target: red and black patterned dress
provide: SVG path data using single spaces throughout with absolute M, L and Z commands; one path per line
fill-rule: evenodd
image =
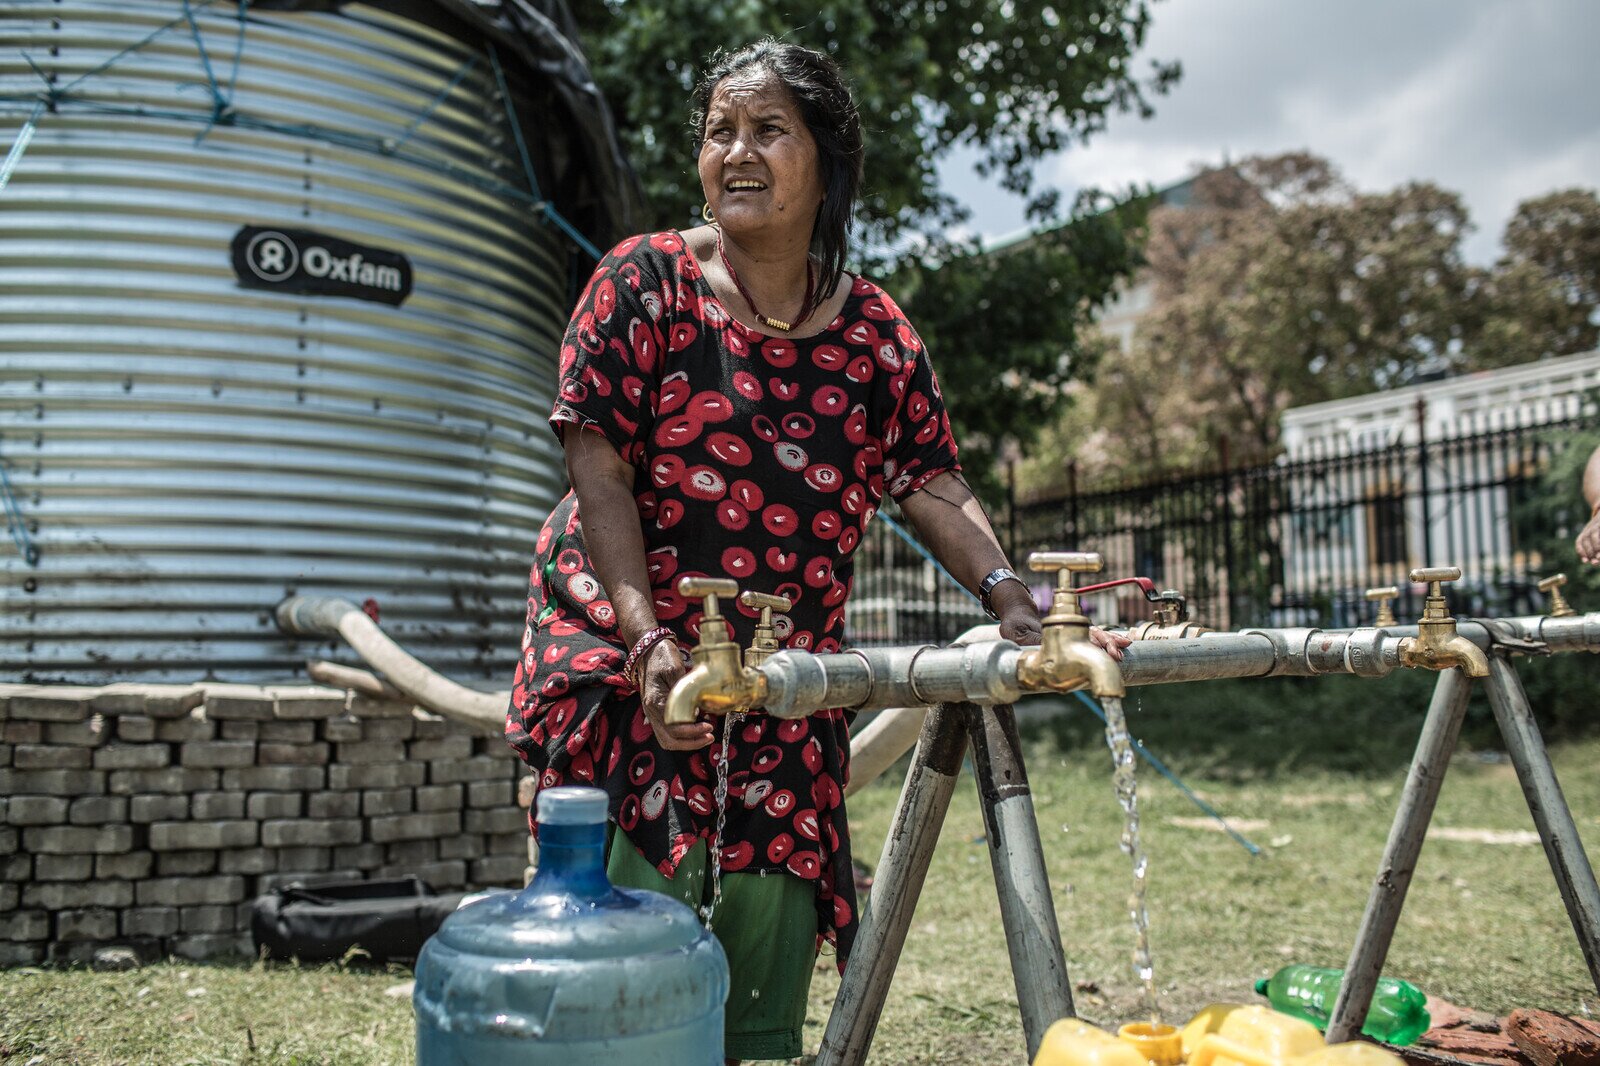
M 766 337 L 740 324 L 718 301 L 680 234 L 665 232 L 625 240 L 602 260 L 581 298 L 563 342 L 553 428 L 571 422 L 602 433 L 636 471 L 635 488 L 657 618 L 688 648 L 699 630 L 700 604 L 682 599 L 674 586 L 685 574 L 733 578 L 742 589 L 786 595 L 794 608 L 776 621 L 783 647 L 828 652 L 840 649 L 856 548 L 886 488 L 897 500 L 959 464 L 937 382 L 917 334 L 888 294 L 858 278 L 839 316 L 815 337 Z M 616 825 L 648 860 L 669 877 L 695 842 L 714 838 L 717 743 L 695 752 L 670 752 L 657 745 L 636 691 L 620 673 L 626 650 L 611 606 L 588 558 L 575 494 L 569 493 L 551 513 L 538 539 L 523 644 L 508 715 L 507 738 L 539 775 L 539 788 L 583 782 L 606 789 Z M 757 711 L 734 723 L 728 745 L 729 786 L 721 865 L 726 872 L 785 872 L 817 883 L 818 933 L 835 942 L 841 970 L 858 925 L 843 789 L 848 779 L 848 727 L 840 709 L 825 709 L 803 720 L 772 719 Z M 751 640 L 755 613 L 734 602 L 723 607 L 742 646 Z

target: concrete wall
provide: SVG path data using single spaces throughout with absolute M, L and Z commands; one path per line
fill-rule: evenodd
M 211 684 L 167 686 L 126 684 L 98 687 L 0 685 L 0 965 L 92 961 L 98 947 L 125 943 L 147 957 L 250 953 L 249 902 L 285 882 L 417 875 L 441 891 L 520 886 L 529 859 L 527 822 L 515 794 L 524 767 L 503 741 L 400 703 L 369 699 L 326 688 Z

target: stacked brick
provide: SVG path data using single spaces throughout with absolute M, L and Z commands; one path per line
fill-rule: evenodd
M 107 945 L 126 945 L 142 955 L 197 958 L 250 949 L 250 902 L 286 882 L 417 876 L 441 890 L 519 886 L 529 857 L 526 813 L 516 802 L 522 767 L 503 740 L 410 707 L 322 688 L 227 685 L 165 686 L 125 684 L 100 688 L 0 685 L 0 965 L 89 961 Z

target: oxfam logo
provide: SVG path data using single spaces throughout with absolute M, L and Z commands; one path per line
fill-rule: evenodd
M 297 245 L 287 235 L 274 231 L 264 231 L 257 234 L 249 241 L 245 255 L 246 261 L 252 272 L 263 280 L 275 282 L 284 280 L 294 273 L 299 266 L 300 254 Z

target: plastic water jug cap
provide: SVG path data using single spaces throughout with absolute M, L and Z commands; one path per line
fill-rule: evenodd
M 603 825 L 607 821 L 608 801 L 607 793 L 598 788 L 579 786 L 559 786 L 539 791 L 537 798 L 537 820 L 541 826 Z

